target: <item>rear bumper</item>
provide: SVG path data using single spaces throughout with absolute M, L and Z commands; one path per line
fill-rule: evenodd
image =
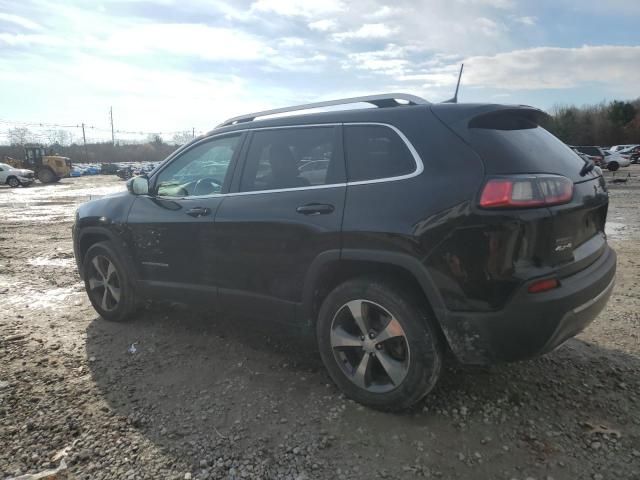
M 596 262 L 580 272 L 562 279 L 560 287 L 544 293 L 529 294 L 525 285 L 501 311 L 488 313 L 460 312 L 449 312 L 444 331 L 454 353 L 463 364 L 481 364 L 521 360 L 538 356 L 551 351 L 586 328 L 597 316 L 605 306 L 613 289 L 616 267 L 616 254 L 609 246 Z

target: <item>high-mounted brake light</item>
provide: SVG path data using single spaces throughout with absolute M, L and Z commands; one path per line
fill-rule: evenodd
M 573 196 L 573 183 L 567 177 L 552 175 L 516 175 L 490 179 L 485 185 L 480 200 L 480 208 L 528 208 L 557 205 L 570 202 Z

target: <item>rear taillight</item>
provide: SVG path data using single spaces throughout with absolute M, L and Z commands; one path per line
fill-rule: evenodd
M 549 206 L 567 203 L 573 198 L 573 183 L 567 177 L 552 175 L 514 175 L 514 176 L 494 178 L 488 180 L 484 187 L 480 200 L 480 208 L 527 208 Z

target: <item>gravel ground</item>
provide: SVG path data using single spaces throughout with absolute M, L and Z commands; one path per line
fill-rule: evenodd
M 617 285 L 607 307 L 586 331 L 542 359 L 481 369 L 449 365 L 435 391 L 414 409 L 403 414 L 386 414 L 366 409 L 344 398 L 330 381 L 321 364 L 313 340 L 302 332 L 265 322 L 221 318 L 175 306 L 146 309 L 129 325 L 102 321 L 91 308 L 75 270 L 69 231 L 77 203 L 125 188 L 117 178 L 100 176 L 63 180 L 60 184 L 16 189 L 0 188 L 0 478 L 67 466 L 57 478 L 124 479 L 284 478 L 289 479 L 346 478 L 636 479 L 640 479 L 640 168 L 633 165 L 615 178 L 631 176 L 626 183 L 612 184 L 608 233 L 619 256 Z

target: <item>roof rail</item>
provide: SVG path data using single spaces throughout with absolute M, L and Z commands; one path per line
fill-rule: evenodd
M 404 100 L 410 105 L 426 105 L 430 103 L 422 98 L 414 95 L 399 93 L 390 93 L 388 94 L 381 94 L 332 100 L 312 103 L 257 112 L 243 115 L 231 118 L 225 121 L 215 128 L 218 128 L 235 124 L 253 121 L 258 117 L 262 117 L 282 113 L 339 105 L 345 105 L 357 103 L 369 103 L 380 108 L 404 105 L 403 103 L 397 102 L 397 100 Z

